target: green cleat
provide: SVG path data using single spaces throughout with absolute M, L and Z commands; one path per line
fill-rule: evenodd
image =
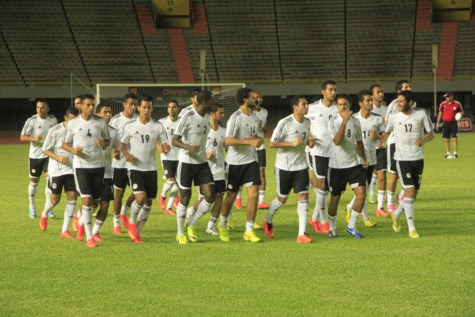
M 374 194 L 369 194 L 368 197 L 368 202 L 372 204 L 378 203 L 377 202 L 377 201 Z
M 224 242 L 228 242 L 230 241 L 229 232 L 228 228 L 221 228 L 220 226 L 216 227 L 218 228 L 220 240 Z
M 187 244 L 188 242 L 188 241 L 185 235 L 177 235 L 176 238 L 176 242 L 177 240 L 178 244 Z
M 187 227 L 187 232 L 189 241 L 193 242 L 197 242 L 198 240 L 198 238 L 194 229 L 194 227 L 190 226 Z

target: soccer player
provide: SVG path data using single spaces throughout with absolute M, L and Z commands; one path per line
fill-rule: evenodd
M 263 220 L 265 233 L 269 238 L 274 239 L 273 218 L 276 212 L 286 203 L 289 193 L 293 189 L 297 197 L 297 212 L 299 220 L 299 226 L 297 240 L 298 243 L 310 243 L 314 241 L 306 234 L 306 228 L 308 213 L 308 198 L 309 176 L 306 158 L 305 149 L 306 145 L 313 148 L 315 141 L 310 132 L 310 120 L 304 117 L 308 111 L 308 103 L 304 96 L 294 96 L 291 100 L 290 104 L 294 113 L 280 120 L 273 132 L 270 143 L 270 148 L 279 148 L 276 157 L 275 174 L 277 189 L 277 197 L 271 202 L 268 213 Z
M 454 96 L 452 92 L 447 92 L 444 96 L 446 100 L 440 104 L 438 118 L 437 116 L 436 130 L 438 130 L 441 119 L 444 121 L 442 132 L 442 136 L 445 140 L 446 154 L 444 158 L 449 159 L 454 158 L 458 158 L 457 149 L 458 151 L 458 123 L 454 116 L 459 112 L 463 114 L 463 109 L 460 103 L 454 100 Z M 452 138 L 454 151 L 452 156 L 450 153 L 450 138 Z
M 73 101 L 73 106 L 79 110 L 80 110 L 81 100 L 81 96 L 79 95 L 75 97 Z
M 177 181 L 180 192 L 180 201 L 176 210 L 177 220 L 177 232 L 176 241 L 180 244 L 185 244 L 189 241 L 193 242 L 197 242 L 198 238 L 194 227 L 196 223 L 209 209 L 214 201 L 215 193 L 213 176 L 207 161 L 206 152 L 206 142 L 208 134 L 210 130 L 210 118 L 207 112 L 213 104 L 214 100 L 210 91 L 200 91 L 197 96 L 197 104 L 196 109 L 190 110 L 182 115 L 172 139 L 173 146 L 180 148 L 178 156 Z M 198 206 L 196 211 L 187 223 L 187 230 L 188 240 L 184 233 L 184 223 L 186 214 L 186 210 L 191 198 L 191 190 L 192 182 L 195 186 L 199 186 L 204 198 Z
M 198 104 L 197 98 L 198 94 L 201 90 L 199 89 L 193 89 L 192 92 L 192 94 L 190 98 L 191 100 L 191 104 L 188 106 L 182 109 L 178 115 L 179 120 L 183 115 L 184 114 L 190 110 L 196 109 L 196 108 Z
M 328 125 L 328 122 L 337 115 L 338 111 L 335 100 L 337 89 L 336 83 L 331 80 L 326 80 L 322 85 L 321 93 L 323 98 L 309 105 L 307 117 L 311 120 L 311 131 L 315 138 L 315 145 L 312 149 L 308 148 L 310 165 L 313 172 L 311 181 L 315 190 L 317 198 L 315 207 L 312 216 L 309 220 L 309 224 L 314 228 L 315 232 L 325 234 L 329 234 L 329 225 L 326 219 L 326 211 L 328 191 L 328 184 L 327 180 L 328 166 L 331 144 L 331 136 Z
M 263 143 L 257 150 L 258 164 L 259 162 L 260 170 L 261 184 L 259 188 L 258 209 L 268 209 L 270 205 L 264 202 L 265 198 L 266 182 L 265 172 L 266 166 L 266 154 L 265 143 Z M 266 126 L 267 124 L 268 111 L 262 107 L 263 99 L 262 94 L 258 91 L 254 91 L 256 98 L 256 107 L 253 112 L 254 112 L 258 120 L 258 124 L 257 135 L 264 139 L 264 134 L 267 130 Z
M 92 233 L 92 210 L 93 200 L 99 200 L 103 189 L 104 181 L 104 165 L 101 148 L 110 146 L 110 140 L 107 123 L 104 119 L 94 115 L 94 96 L 87 94 L 82 96 L 81 105 L 81 115 L 68 122 L 65 137 L 62 144 L 63 149 L 74 154 L 73 162 L 74 174 L 76 184 L 76 188 L 80 195 L 82 201 L 81 216 L 79 220 L 77 237 L 80 242 L 84 239 L 84 232 L 86 233 L 87 241 L 87 247 L 93 248 L 98 247 Z
M 397 101 L 399 112 L 390 116 L 383 136 L 383 140 L 387 138 L 389 133 L 393 132 L 396 148 L 394 156 L 396 161 L 398 174 L 404 190 L 404 198 L 403 202 L 392 215 L 393 229 L 396 232 L 400 232 L 401 227 L 398 219 L 402 212 L 405 212 L 408 226 L 409 238 L 418 238 L 420 237 L 416 230 L 414 222 L 414 201 L 420 188 L 422 175 L 424 166 L 424 160 L 423 145 L 434 138 L 433 130 L 433 126 L 426 113 L 422 110 L 413 108 L 414 104 L 414 95 L 412 91 L 403 91 L 398 94 Z
M 42 148 L 44 138 L 48 133 L 49 129 L 58 124 L 57 119 L 52 115 L 48 115 L 49 105 L 45 99 L 38 99 L 36 103 L 36 110 L 37 114 L 29 118 L 25 123 L 20 136 L 20 140 L 23 141 L 30 142 L 29 157 L 29 171 L 30 183 L 28 187 L 29 199 L 29 218 L 36 218 L 35 198 L 37 191 L 37 187 L 42 173 L 45 173 L 46 183 L 45 193 L 48 200 L 50 192 L 48 188 L 48 157 L 43 153 Z M 54 217 L 52 210 L 48 214 L 49 217 Z
M 73 106 L 66 110 L 63 122 L 51 128 L 48 133 L 43 144 L 42 149 L 43 153 L 49 157 L 48 167 L 49 177 L 50 177 L 48 186 L 51 191 L 50 197 L 46 200 L 44 208 L 40 218 L 40 228 L 45 232 L 47 228 L 47 215 L 60 201 L 63 188 L 67 196 L 67 204 L 64 213 L 63 225 L 60 237 L 65 238 L 73 238 L 72 234 L 68 231 L 69 225 L 73 217 L 76 205 L 77 196 L 73 170 L 72 166 L 73 154 L 62 149 L 62 143 L 65 136 L 67 122 L 79 115 L 78 109 Z
M 251 88 L 240 88 L 236 93 L 236 100 L 240 107 L 237 111 L 233 113 L 227 123 L 225 145 L 229 147 L 226 157 L 228 179 L 227 190 L 227 194 L 222 204 L 220 223 L 218 229 L 220 232 L 220 236 L 229 236 L 227 225 L 228 218 L 234 201 L 241 186 L 247 188 L 248 198 L 246 209 L 246 228 L 243 237 L 245 241 L 258 242 L 262 240 L 254 233 L 254 224 L 257 208 L 257 200 L 261 183 L 259 169 L 259 164 L 257 161 L 257 150 L 263 143 L 263 139 L 257 135 L 258 122 L 253 110 L 256 106 L 255 95 Z
M 362 135 L 362 141 L 364 145 L 366 160 L 367 158 L 369 167 L 365 170 L 366 174 L 367 184 L 369 184 L 372 178 L 373 173 L 377 164 L 377 151 L 378 141 L 383 131 L 384 133 L 384 120 L 382 116 L 372 112 L 373 106 L 373 100 L 372 98 L 373 94 L 368 90 L 363 90 L 358 93 L 358 103 L 360 107 L 360 111 L 352 116 L 361 122 L 360 123 Z M 362 210 L 361 212 L 363 216 L 365 227 L 372 227 L 376 226 L 376 222 L 372 221 L 369 216 L 366 209 L 366 201 L 364 201 Z M 352 201 L 347 206 L 347 221 L 349 223 L 353 206 L 356 199 L 356 195 L 354 195 Z M 359 163 L 363 165 L 363 162 L 359 156 L 358 159 Z
M 349 105 L 349 97 L 345 94 L 341 94 L 336 97 L 338 112 L 337 116 L 332 119 L 328 123 L 333 143 L 330 149 L 329 169 L 328 173 L 329 177 L 328 182 L 331 194 L 328 210 L 330 223 L 329 234 L 329 238 L 337 238 L 336 224 L 337 210 L 341 194 L 344 192 L 348 183 L 352 189 L 356 197 L 353 206 L 348 224 L 346 228 L 346 233 L 350 234 L 357 238 L 363 237 L 356 229 L 356 222 L 362 210 L 366 196 L 366 174 L 365 170 L 368 166 L 362 136 L 361 126 L 359 120 L 351 116 L 352 112 Z M 361 159 L 361 164 L 358 160 L 358 155 Z
M 178 196 L 178 188 L 175 177 L 178 164 L 178 154 L 179 148 L 172 146 L 168 153 L 161 152 L 161 161 L 166 180 L 165 184 L 163 186 L 159 200 L 159 205 L 160 207 L 166 215 L 176 216 L 175 212 L 172 210 L 172 206 L 177 198 Z M 178 102 L 175 100 L 170 100 L 167 107 L 168 116 L 161 119 L 159 121 L 164 127 L 167 134 L 168 140 L 172 140 L 173 135 L 178 125 Z M 170 195 L 167 204 L 166 195 L 170 190 Z
M 126 187 L 129 183 L 129 179 L 127 175 L 126 160 L 124 156 L 121 154 L 119 159 L 113 158 L 112 165 L 112 177 L 115 190 L 114 203 L 114 228 L 113 230 L 114 234 L 121 234 L 120 220 L 121 218 L 125 227 L 127 227 L 128 221 L 126 214 L 134 199 L 134 195 L 130 195 L 124 205 L 122 205 L 122 201 Z M 111 119 L 110 125 L 118 131 L 118 138 L 120 141 L 122 128 L 128 123 L 136 119 L 137 101 L 137 94 L 129 93 L 124 96 L 123 111 L 115 116 Z
M 144 226 L 147 221 L 151 210 L 152 200 L 156 198 L 158 188 L 157 179 L 156 153 L 157 147 L 161 147 L 162 152 L 168 153 L 170 149 L 165 130 L 162 124 L 150 118 L 153 110 L 152 97 L 146 96 L 141 96 L 138 101 L 138 107 L 139 115 L 137 119 L 126 124 L 123 128 L 121 135 L 119 146 L 127 162 L 127 168 L 130 181 L 130 185 L 135 198 L 131 208 L 131 214 L 127 228 L 130 239 L 136 243 L 143 243 L 140 234 Z
M 99 234 L 100 229 L 107 218 L 110 201 L 114 199 L 114 191 L 111 168 L 112 160 L 111 154 L 113 153 L 114 158 L 119 159 L 120 155 L 118 145 L 118 141 L 117 131 L 112 127 L 108 125 L 108 129 L 110 138 L 110 145 L 101 148 L 104 165 L 104 184 L 99 203 L 99 211 L 97 212 L 95 224 L 92 230 L 93 236 L 96 242 L 105 241 Z M 104 104 L 98 104 L 96 108 L 96 114 L 101 117 L 109 124 L 111 117 L 111 108 Z M 94 204 L 93 211 L 98 206 Z
M 381 216 L 387 215 L 384 208 L 386 189 L 386 181 L 387 159 L 387 150 L 383 143 L 376 151 L 377 160 L 369 187 L 368 200 L 371 203 L 377 203 L 376 215 Z M 371 112 L 379 115 L 384 119 L 386 117 L 387 107 L 384 103 L 384 93 L 383 89 L 380 85 L 376 84 L 371 86 L 369 90 L 372 94 L 373 102 L 373 109 Z M 378 189 L 377 200 L 374 194 L 377 182 Z

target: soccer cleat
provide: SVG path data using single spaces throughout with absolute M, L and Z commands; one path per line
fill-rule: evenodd
M 42 231 L 46 231 L 47 229 L 47 222 L 48 218 L 44 217 L 40 217 L 40 219 L 39 224 Z
M 365 226 L 371 228 L 377 226 L 377 223 L 373 221 L 370 219 L 366 220 L 365 219 L 364 224 Z
M 448 154 L 443 157 L 446 159 L 451 159 L 454 157 L 452 155 Z
M 254 231 L 248 231 L 250 232 L 245 232 L 243 236 L 244 240 L 250 242 L 257 243 L 255 242 L 259 242 L 262 240 L 257 236 L 255 235 Z
M 84 238 L 85 228 L 86 227 L 78 225 L 77 228 L 78 229 L 77 232 L 77 238 L 79 241 L 83 241 Z
M 55 218 L 55 214 L 50 210 L 47 214 L 47 217 L 51 218 Z
M 322 233 L 321 227 L 319 222 L 318 220 L 314 221 L 313 222 L 311 218 L 309 218 L 308 222 L 310 226 L 312 226 L 313 227 L 315 232 L 320 233 Z
M 327 234 L 329 233 L 329 223 L 327 222 L 323 222 L 320 224 L 321 232 L 321 233 L 326 235 Z
M 34 208 L 30 208 L 32 209 L 29 209 L 29 217 L 32 218 L 36 218 L 36 210 Z
M 198 242 L 198 238 L 195 231 L 194 227 L 190 226 L 188 226 L 187 229 L 187 233 L 189 241 L 194 242 Z
M 98 233 L 97 233 L 93 235 L 94 240 L 97 242 L 102 242 L 105 240 L 101 237 L 100 237 Z
M 416 230 L 413 230 L 409 232 L 409 237 L 412 238 L 420 238 L 420 235 L 418 234 Z
M 166 197 L 164 197 L 160 195 L 159 201 L 158 203 L 160 208 L 164 211 L 165 211 L 166 205 Z
M 348 234 L 352 235 L 356 238 L 363 238 L 363 235 L 360 234 L 356 229 L 357 228 L 349 228 L 347 227 L 345 231 Z
M 399 233 L 401 229 L 400 223 L 398 218 L 395 218 L 393 214 L 392 215 L 392 227 L 394 232 Z
M 350 221 L 351 215 L 351 211 L 348 207 L 347 205 L 346 207 L 346 218 L 345 218 L 347 223 L 351 222 Z
M 397 199 L 398 200 L 400 204 L 402 204 L 404 200 L 404 196 L 399 196 L 398 194 Z
M 129 224 L 129 220 L 126 214 L 120 214 L 120 218 L 125 228 L 128 229 Z
M 395 204 L 393 203 L 389 204 L 388 203 L 387 208 L 388 212 L 392 212 L 396 210 Z
M 230 219 L 229 218 L 227 224 L 227 228 L 228 230 L 232 230 L 234 228 L 232 222 L 231 223 Z
M 143 242 L 139 234 L 137 234 L 137 237 L 132 241 L 135 243 L 140 243 L 138 244 L 142 243 L 143 243 Z
M 270 239 L 274 239 L 275 236 L 273 234 L 273 225 L 269 223 L 266 222 L 266 217 L 264 217 L 263 220 L 264 229 L 265 233 Z
M 235 200 L 235 206 L 237 209 L 241 209 L 243 208 L 242 203 L 242 199 L 238 198 Z
M 390 214 L 385 211 L 384 208 L 380 208 L 382 209 L 377 209 L 376 208 L 375 213 L 377 216 L 385 218 L 390 216 Z
M 328 238 L 338 238 L 339 236 L 336 231 L 337 230 L 329 230 L 328 236 L 330 237 Z
M 210 228 L 212 229 L 207 228 L 205 232 L 207 233 L 205 234 L 216 236 L 220 235 L 219 234 L 218 230 L 214 229 L 216 228 Z
M 269 207 L 270 205 L 264 202 L 262 202 L 258 205 L 258 209 L 269 209 Z
M 229 234 L 229 230 L 226 228 L 222 228 L 219 226 L 218 225 L 219 236 L 221 241 L 225 242 L 229 242 L 230 240 Z
M 372 204 L 378 203 L 377 202 L 376 198 L 374 194 L 373 192 L 373 194 L 369 194 L 368 197 L 368 202 Z
M 180 244 L 187 244 L 188 242 L 188 241 L 185 235 L 177 235 L 176 238 L 177 243 Z
M 97 246 L 96 242 L 94 238 L 91 238 L 87 240 L 87 247 L 90 248 L 97 248 Z
M 72 226 L 74 231 L 76 232 L 78 231 L 79 221 L 78 215 L 79 211 L 79 210 L 77 211 L 76 212 L 73 217 L 73 224 Z
M 179 196 L 177 196 L 174 201 L 173 206 L 176 208 L 178 208 L 178 205 L 180 201 Z
M 137 236 L 137 225 L 135 224 L 129 224 L 127 228 L 128 232 L 128 234 L 129 238 L 133 241 Z
M 458 154 L 454 154 L 453 157 L 454 158 L 458 158 Z
M 165 211 L 164 209 L 164 214 L 166 215 L 175 217 L 176 215 L 176 213 L 171 209 L 166 209 Z
M 300 243 L 307 244 L 305 243 L 310 243 L 314 242 L 313 239 L 311 239 L 305 232 L 304 234 L 297 237 L 297 242 Z
M 263 228 L 261 225 L 256 222 L 254 222 L 254 229 L 255 229 L 259 230 Z
M 60 236 L 62 238 L 73 238 L 73 236 L 69 231 L 65 231 L 61 233 Z
M 122 234 L 121 228 L 120 225 L 118 226 L 114 226 L 113 233 L 116 234 Z

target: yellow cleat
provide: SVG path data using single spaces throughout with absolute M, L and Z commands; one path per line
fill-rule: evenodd
M 409 237 L 412 238 L 420 238 L 420 235 L 418 234 L 416 230 L 413 230 L 409 232 Z
M 256 230 L 262 229 L 262 226 L 256 222 L 254 222 L 254 229 L 258 229 Z
M 245 232 L 243 236 L 245 241 L 253 242 L 254 243 L 259 242 L 262 240 L 257 236 L 255 235 L 254 231 L 248 231 L 250 232 Z
M 346 222 L 349 223 L 350 221 L 351 214 L 351 210 L 347 207 L 346 208 Z
M 188 242 L 188 241 L 185 235 L 177 235 L 176 238 L 176 242 L 177 240 L 178 244 L 187 244 Z
M 218 228 L 220 240 L 224 242 L 229 242 L 230 240 L 229 234 L 229 230 L 226 228 L 221 228 L 218 224 L 217 228 Z
M 233 228 L 233 225 L 231 221 L 230 220 L 229 218 L 227 224 L 227 229 L 230 230 L 234 229 Z
M 401 229 L 401 228 L 400 224 L 399 219 L 398 219 L 394 217 L 394 213 L 391 213 L 392 225 L 392 229 L 393 227 L 394 232 L 399 233 Z
M 187 229 L 187 233 L 189 241 L 193 242 L 197 242 L 198 240 L 198 238 L 194 229 L 194 227 L 190 226 L 188 226 Z
M 370 219 L 369 219 L 365 221 L 364 222 L 365 226 L 371 228 L 376 226 L 378 224 Z

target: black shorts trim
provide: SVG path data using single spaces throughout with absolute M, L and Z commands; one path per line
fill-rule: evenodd
M 176 174 L 178 166 L 178 161 L 172 160 L 163 160 L 162 162 L 162 166 L 164 173 L 165 177 L 168 179 L 172 178 L 176 178 Z
M 64 192 L 69 192 L 76 191 L 76 186 L 74 176 L 73 174 L 65 174 L 67 175 L 63 175 L 54 177 L 50 177 L 48 183 L 48 188 L 51 190 L 52 194 L 58 195 L 62 195 L 61 194 L 64 187 Z
M 266 168 L 266 150 L 264 149 L 260 150 L 257 150 L 257 155 L 259 166 L 262 168 Z
M 398 175 L 403 188 L 409 188 L 413 187 L 417 190 L 419 190 L 421 183 L 424 166 L 424 160 L 419 160 L 415 161 L 397 161 L 397 165 Z
M 47 173 L 48 171 L 48 167 L 49 157 L 38 159 L 33 158 L 29 158 L 29 174 L 30 178 L 38 178 L 40 177 L 42 173 Z
M 129 183 L 128 172 L 126 168 L 112 168 L 112 177 L 114 188 L 121 190 L 125 190 L 126 188 Z
M 192 185 L 197 186 L 205 184 L 215 183 L 208 163 L 196 164 L 190 164 L 179 161 L 176 180 L 179 188 L 184 189 L 191 189 Z
M 377 162 L 375 166 L 375 170 L 378 171 L 383 171 L 387 170 L 387 164 L 388 166 L 387 159 L 388 155 L 387 150 L 386 148 L 380 148 L 376 150 Z
M 257 161 L 242 165 L 234 165 L 230 164 L 226 165 L 228 178 L 227 190 L 233 192 L 237 192 L 242 185 L 246 187 L 254 185 L 261 185 L 260 173 L 259 169 L 260 167 Z
M 136 194 L 145 192 L 147 199 L 155 199 L 157 195 L 158 188 L 157 177 L 157 171 L 145 171 L 129 170 L 128 175 L 130 182 L 130 186 L 133 193 Z
M 449 122 L 444 122 L 442 128 L 442 137 L 447 139 L 448 138 L 457 138 L 459 133 L 458 124 L 458 122 L 456 121 L 451 121 Z
M 328 177 L 329 189 L 333 196 L 341 196 L 341 194 L 345 192 L 347 183 L 353 189 L 362 186 L 366 188 L 366 174 L 365 170 L 362 165 L 358 165 L 349 168 L 337 169 L 333 168 L 329 168 Z
M 95 200 L 99 200 L 103 189 L 104 179 L 104 172 L 105 170 L 103 166 L 102 168 L 76 168 L 74 171 L 74 175 L 76 184 L 76 188 L 79 193 L 81 197 L 91 197 Z
M 294 193 L 308 193 L 309 187 L 309 178 L 308 169 L 305 169 L 297 171 L 288 171 L 277 168 L 275 168 L 276 189 L 278 196 L 283 197 L 287 197 L 292 189 L 294 189 Z

